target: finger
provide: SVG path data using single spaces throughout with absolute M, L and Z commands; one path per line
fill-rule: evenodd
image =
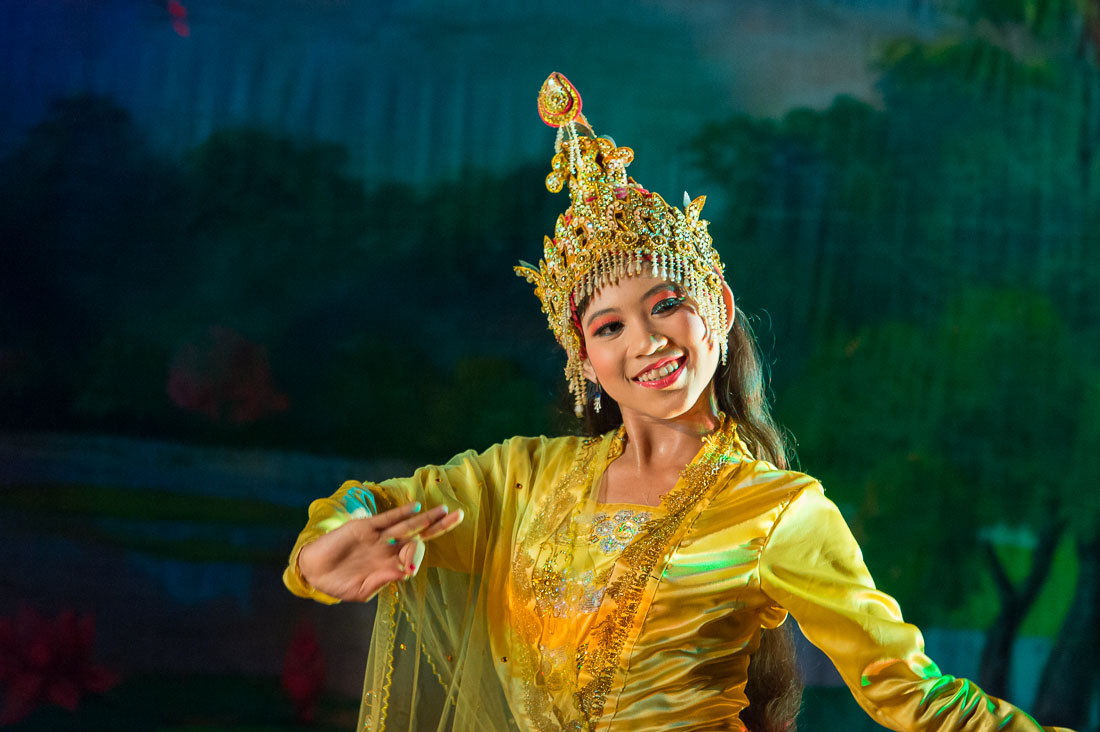
M 448 506 L 440 505 L 399 522 L 382 532 L 383 537 L 395 539 L 401 541 L 416 535 L 449 513 Z
M 460 508 L 449 513 L 441 519 L 437 521 L 420 533 L 419 537 L 426 541 L 437 537 L 448 532 L 461 523 L 464 518 L 464 510 Z
M 403 574 L 403 578 L 407 578 L 415 575 L 422 563 L 426 548 L 425 544 L 419 537 L 415 537 L 403 544 L 398 554 L 398 560 L 400 568 Z
M 415 575 L 423 565 L 424 558 L 426 551 L 426 545 L 423 541 L 417 540 L 414 545 L 415 550 L 412 565 L 412 574 Z
M 419 513 L 422 507 L 420 501 L 414 501 L 383 512 L 374 516 L 369 519 L 373 528 L 380 532 L 408 518 Z

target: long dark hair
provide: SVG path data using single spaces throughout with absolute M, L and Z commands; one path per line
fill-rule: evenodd
M 789 449 L 782 431 L 772 417 L 767 397 L 765 370 L 749 320 L 740 309 L 735 309 L 734 323 L 729 335 L 727 364 L 719 366 L 714 377 L 715 395 L 719 408 L 737 422 L 739 435 L 754 456 L 783 469 L 788 467 Z M 751 732 L 795 732 L 803 687 L 797 668 L 791 624 L 787 623 L 777 629 L 762 629 L 758 650 L 751 655 L 745 692 L 750 705 L 740 713 L 741 720 Z M 622 425 L 621 413 L 615 401 L 602 393 L 600 413 L 594 412 L 591 398 L 585 403 L 584 432 L 589 435 L 603 434 Z

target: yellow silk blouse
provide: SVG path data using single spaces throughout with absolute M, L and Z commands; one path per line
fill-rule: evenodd
M 749 704 L 744 692 L 749 658 L 758 646 L 761 629 L 780 626 L 790 612 L 808 639 L 827 654 L 858 702 L 877 723 L 892 730 L 1048 731 L 1012 705 L 985 694 L 971 682 L 943 674 L 924 653 L 921 631 L 904 621 L 895 599 L 877 590 L 847 525 L 816 479 L 751 458 L 729 419 L 705 444 L 659 507 L 595 503 L 606 466 L 623 452 L 623 430 L 598 438 L 513 438 L 482 453 L 464 452 L 445 465 L 421 468 L 412 477 L 368 485 L 349 481 L 331 497 L 314 502 L 283 579 L 292 593 L 330 603 L 336 601 L 306 584 L 297 569 L 297 554 L 307 542 L 353 518 L 412 500 L 464 508 L 468 518 L 454 531 L 428 543 L 424 572 L 381 596 L 367 672 L 361 721 L 366 730 L 433 717 L 461 729 L 573 730 L 743 730 L 738 713 Z M 409 688 L 434 675 L 449 701 L 433 705 Z M 418 646 L 424 655 L 401 659 Z M 421 656 L 432 669 L 421 672 Z

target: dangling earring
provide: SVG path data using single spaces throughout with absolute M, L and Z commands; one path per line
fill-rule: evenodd
M 593 409 L 595 413 L 600 413 L 601 409 L 601 389 L 599 384 L 597 381 L 596 386 L 596 391 L 595 395 L 593 399 Z

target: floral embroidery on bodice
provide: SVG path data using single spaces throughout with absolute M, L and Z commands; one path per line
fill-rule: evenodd
M 603 552 L 609 554 L 619 554 L 639 532 L 647 521 L 652 518 L 652 513 L 648 511 L 637 511 L 625 508 L 610 514 L 601 511 L 594 516 L 592 522 L 592 528 L 588 538 L 590 543 L 596 543 Z
M 584 553 L 591 556 L 586 569 L 579 571 L 580 562 L 570 560 L 562 570 L 555 572 L 550 561 L 536 572 L 537 601 L 541 610 L 558 618 L 575 617 L 579 614 L 590 614 L 598 611 L 614 564 L 624 549 L 653 517 L 653 511 L 628 507 L 616 508 L 616 504 L 603 504 L 594 515 L 577 515 L 572 522 L 563 525 L 552 537 L 553 548 L 552 559 L 574 559 Z

